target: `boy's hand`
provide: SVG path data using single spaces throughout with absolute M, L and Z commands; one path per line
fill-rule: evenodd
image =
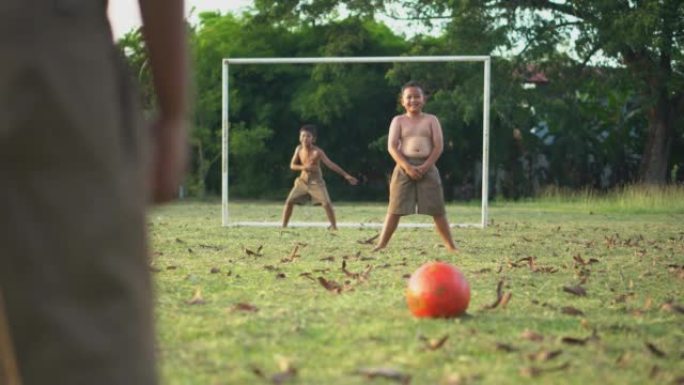
M 357 185 L 358 183 L 358 179 L 348 174 L 343 177 L 352 185 Z
M 307 162 L 307 163 L 303 165 L 304 172 L 305 171 L 316 171 L 316 166 L 314 162 Z
M 404 168 L 404 170 L 409 177 L 414 180 L 418 180 L 422 178 L 423 175 L 419 172 L 417 167 L 414 166 L 409 164 L 408 166 Z
M 421 175 L 421 177 L 425 175 L 429 170 L 429 167 L 425 164 L 421 164 L 421 165 L 416 167 L 417 172 Z
M 169 119 L 161 118 L 153 123 L 153 140 L 154 152 L 152 162 L 151 188 L 153 203 L 163 203 L 171 200 L 175 198 L 178 187 L 182 182 L 185 174 L 188 155 L 187 150 L 187 144 L 186 123 L 184 119 Z

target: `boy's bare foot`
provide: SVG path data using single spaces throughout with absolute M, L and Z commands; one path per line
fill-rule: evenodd
M 376 245 L 372 250 L 372 252 L 376 252 L 381 250 L 385 248 L 387 246 L 385 245 Z
M 450 248 L 452 247 L 448 247 L 447 246 L 446 251 L 452 254 L 458 254 L 460 253 L 460 249 L 456 247 Z
M 339 229 L 335 226 L 331 225 L 329 226 L 328 226 L 327 230 L 332 231 L 336 231 Z

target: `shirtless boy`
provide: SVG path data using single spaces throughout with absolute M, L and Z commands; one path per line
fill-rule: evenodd
M 418 83 L 410 82 L 402 87 L 401 100 L 405 113 L 394 117 L 390 125 L 388 139 L 388 151 L 396 163 L 390 183 L 390 195 L 387 215 L 375 251 L 385 248 L 397 227 L 401 216 L 411 214 L 424 214 L 432 216 L 438 233 L 448 251 L 454 253 L 458 251 L 451 236 L 450 228 L 446 215 L 441 181 L 439 172 L 435 165 L 443 150 L 443 137 L 441 125 L 436 116 L 422 112 L 425 101 L 425 96 L 422 88 Z
M 302 203 L 309 199 L 322 205 L 330 223 L 330 229 L 336 230 L 337 226 L 334 211 L 322 175 L 320 164 L 321 160 L 329 168 L 344 177 L 350 184 L 354 185 L 358 183 L 357 179 L 346 172 L 339 166 L 330 160 L 322 149 L 314 145 L 316 137 L 316 127 L 312 125 L 305 125 L 300 128 L 299 140 L 301 144 L 296 147 L 289 167 L 294 171 L 301 171 L 300 176 L 295 180 L 294 185 L 287 199 L 283 210 L 282 227 L 287 227 L 295 203 Z

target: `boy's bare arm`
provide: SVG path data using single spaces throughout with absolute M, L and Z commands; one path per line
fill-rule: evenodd
M 443 151 L 443 134 L 440 122 L 436 116 L 432 116 L 430 127 L 432 139 L 432 149 L 430 154 L 426 160 L 422 165 L 418 166 L 418 172 L 423 175 L 435 164 L 441 155 Z
M 338 165 L 328 158 L 323 150 L 319 149 L 319 153 L 321 161 L 329 168 L 344 177 L 350 184 L 355 185 L 359 182 L 357 179 L 349 174 L 345 171 Z
M 305 169 L 305 167 L 301 162 L 299 155 L 299 153 L 301 146 L 297 146 L 295 149 L 293 156 L 291 160 L 290 165 L 291 170 L 296 171 L 301 171 Z
M 153 126 L 155 141 L 154 167 L 152 178 L 152 188 L 153 200 L 158 203 L 170 200 L 174 197 L 178 186 L 182 181 L 186 169 L 187 153 L 187 127 L 186 116 L 188 108 L 188 64 L 186 34 L 183 18 L 184 7 L 183 0 L 138 0 L 144 25 L 143 31 L 146 44 L 148 49 L 159 110 L 159 116 Z
M 418 172 L 415 167 L 408 162 L 403 154 L 399 149 L 401 141 L 401 127 L 399 121 L 399 117 L 395 117 L 392 121 L 390 125 L 388 137 L 388 151 L 390 155 L 399 166 L 413 179 L 419 179 L 421 175 Z

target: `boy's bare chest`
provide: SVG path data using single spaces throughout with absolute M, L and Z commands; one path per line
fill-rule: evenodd
M 401 138 L 416 137 L 431 137 L 431 127 L 429 122 L 425 119 L 416 120 L 408 119 L 404 119 L 401 123 Z
M 303 164 L 312 163 L 317 162 L 319 157 L 318 155 L 318 151 L 311 149 L 302 148 L 299 152 L 299 157 L 300 159 Z

